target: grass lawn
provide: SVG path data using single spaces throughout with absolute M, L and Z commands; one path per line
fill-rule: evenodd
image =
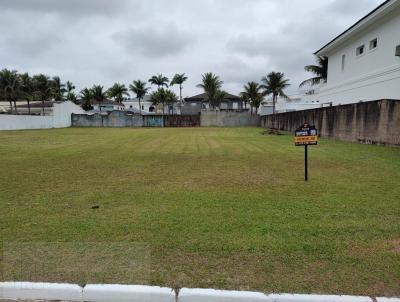
M 319 146 L 310 148 L 310 183 L 303 182 L 303 148 L 293 147 L 292 135 L 264 136 L 261 128 L 128 129 L 72 129 L 0 132 L 0 239 L 3 243 L 3 279 L 27 279 L 49 281 L 142 283 L 160 285 L 306 293 L 339 293 L 369 295 L 400 295 L 400 149 L 323 140 Z M 103 273 L 101 266 L 107 267 L 110 273 Z

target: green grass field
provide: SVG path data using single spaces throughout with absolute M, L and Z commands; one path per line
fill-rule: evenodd
M 310 183 L 303 182 L 303 148 L 293 147 L 292 135 L 264 136 L 260 128 L 217 129 L 213 128 L 173 129 L 74 129 L 0 132 L 0 223 L 3 258 L 3 279 L 9 278 L 51 281 L 140 283 L 160 285 L 306 293 L 339 293 L 369 295 L 400 295 L 400 149 L 324 140 L 316 147 L 310 147 Z M 35 244 L 58 243 L 57 253 L 66 255 L 56 261 L 57 273 L 51 265 L 25 263 L 12 253 L 12 243 L 25 242 L 34 250 Z M 114 268 L 114 273 L 84 274 L 85 270 L 96 270 L 96 264 L 110 261 L 105 255 L 112 255 L 108 268 Z M 86 254 L 80 243 L 99 245 Z M 132 270 L 118 271 L 124 260 Z M 77 269 L 71 259 L 86 262 Z M 118 242 L 126 248 L 115 248 Z M 74 251 L 79 255 L 66 257 Z M 49 262 L 52 252 L 45 257 Z M 7 259 L 15 261 L 11 266 Z

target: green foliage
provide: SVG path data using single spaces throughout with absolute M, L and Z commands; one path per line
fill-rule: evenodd
M 216 75 L 210 72 L 203 75 L 202 76 L 202 83 L 198 84 L 197 87 L 202 88 L 204 92 L 206 95 L 206 99 L 209 103 L 211 108 L 216 108 L 220 106 L 220 102 L 224 99 L 224 94 L 221 89 L 222 87 L 223 81 Z
M 316 58 L 317 62 L 317 65 L 311 65 L 305 66 L 305 70 L 314 74 L 316 76 L 314 77 L 306 80 L 301 83 L 300 86 L 301 87 L 308 85 L 312 86 L 317 85 L 327 80 L 328 70 L 328 58 L 326 57 L 321 57 L 317 56 Z
M 129 90 L 134 93 L 139 100 L 142 100 L 146 94 L 147 94 L 150 89 L 151 88 L 146 87 L 146 83 L 141 81 L 142 80 L 135 80 L 137 81 L 133 81 L 133 83 L 129 85 Z
M 88 88 L 84 88 L 80 93 L 81 105 L 84 110 L 89 111 L 87 110 L 92 110 L 93 108 L 92 104 L 93 96 L 92 90 Z
M 50 83 L 52 91 L 52 95 L 55 101 L 63 101 L 64 99 L 64 95 L 67 91 L 66 87 L 65 89 L 65 84 L 62 83 L 60 77 L 56 76 L 51 79 Z
M 263 100 L 264 96 L 263 95 L 262 88 L 258 83 L 254 82 L 249 82 L 244 87 L 244 91 L 240 94 L 242 99 L 245 103 L 249 102 L 252 108 L 256 108 L 256 113 Z
M 290 86 L 289 81 L 290 80 L 286 79 L 284 73 L 280 72 L 271 72 L 266 76 L 261 79 L 261 80 L 264 84 L 260 87 L 264 89 L 264 95 L 268 95 L 272 94 L 273 104 L 273 114 L 275 114 L 275 109 L 278 95 L 279 96 L 287 97 L 285 93 L 284 92 L 285 89 Z
M 155 85 L 159 87 L 157 88 L 168 87 L 169 79 L 161 74 L 157 74 L 159 75 L 152 76 L 149 80 L 149 83 L 150 81 L 151 85 Z
M 188 80 L 188 78 L 184 73 L 182 74 L 175 74 L 175 75 L 172 80 L 170 85 L 172 86 L 175 85 L 179 85 L 180 93 L 180 99 L 182 102 L 182 91 L 183 87 L 182 86 L 184 82 Z
M 125 86 L 124 84 L 115 83 L 112 87 L 108 89 L 107 94 L 109 97 L 115 99 L 113 100 L 121 104 L 123 100 L 124 100 L 126 96 L 129 96 L 128 90 Z

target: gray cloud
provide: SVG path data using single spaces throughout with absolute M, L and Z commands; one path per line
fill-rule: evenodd
M 153 74 L 162 73 L 171 78 L 176 72 L 188 74 L 189 79 L 184 86 L 184 95 L 198 93 L 196 86 L 201 80 L 201 74 L 211 71 L 217 73 L 224 81 L 224 89 L 237 94 L 246 82 L 259 79 L 272 70 L 283 71 L 292 82 L 290 92 L 295 92 L 299 82 L 309 76 L 304 70 L 304 66 L 314 62 L 312 53 L 379 4 L 383 0 L 328 0 L 324 1 L 316 0 L 299 1 L 287 0 L 249 0 L 244 3 L 240 0 L 112 0 L 0 0 L 0 68 L 6 67 L 34 73 L 43 72 L 52 75 L 59 74 L 63 80 L 72 80 L 79 89 L 96 84 L 107 86 L 117 81 L 127 84 L 136 79 L 146 80 Z
M 171 55 L 178 54 L 185 50 L 193 41 L 193 40 L 189 34 L 181 30 L 174 24 L 169 24 L 160 26 L 148 27 L 133 28 L 115 33 L 112 38 L 123 46 L 128 54 L 139 54 L 144 56 L 161 57 Z
M 41 14 L 46 13 L 57 13 L 63 15 L 68 15 L 70 14 L 75 15 L 88 16 L 101 14 L 102 15 L 110 15 L 121 11 L 125 9 L 127 4 L 127 0 L 49 0 L 2 0 L 0 3 L 0 10 L 7 11 L 17 11 L 15 12 L 27 11 L 36 12 Z

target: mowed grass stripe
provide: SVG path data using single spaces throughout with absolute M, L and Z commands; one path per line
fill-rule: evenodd
M 343 293 L 369 295 L 399 295 L 400 265 L 400 190 L 398 183 L 400 172 L 400 149 L 355 144 L 322 139 L 319 146 L 310 148 L 310 183 L 303 182 L 303 148 L 294 148 L 292 135 L 273 136 L 263 135 L 261 128 L 105 129 L 70 128 L 53 130 L 1 132 L 0 157 L 0 233 L 2 242 L 120 242 L 144 246 L 151 253 L 151 264 L 146 283 L 153 284 L 287 292 Z M 128 274 L 64 275 L 55 278 L 50 266 L 35 273 L 35 280 L 45 281 L 143 283 L 143 278 Z M 67 272 L 73 269 L 73 264 L 65 259 L 57 264 Z M 90 260 L 98 260 L 100 267 L 104 251 L 100 250 Z M 92 205 L 100 205 L 99 209 L 93 210 Z M 115 258 L 115 268 L 121 259 Z

